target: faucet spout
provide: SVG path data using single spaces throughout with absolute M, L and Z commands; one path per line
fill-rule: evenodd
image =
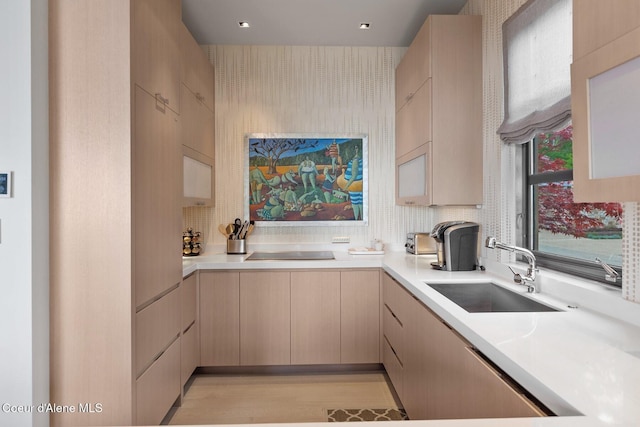
M 538 293 L 539 291 L 535 284 L 536 274 L 538 271 L 535 255 L 528 249 L 499 242 L 495 237 L 489 236 L 485 242 L 485 246 L 490 249 L 500 249 L 521 254 L 526 258 L 529 264 L 526 275 L 514 274 L 514 281 L 519 283 L 523 281 L 525 282 L 523 284 L 527 286 L 529 292 L 534 292 Z

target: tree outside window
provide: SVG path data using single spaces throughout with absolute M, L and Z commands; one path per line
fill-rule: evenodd
M 560 269 L 567 263 L 583 263 L 583 270 L 595 269 L 598 274 L 601 268 L 594 263 L 596 257 L 614 266 L 622 266 L 622 205 L 618 203 L 573 203 L 573 179 L 572 126 L 570 125 L 556 132 L 540 134 L 530 143 L 529 160 L 528 186 L 530 204 L 529 213 L 529 241 L 531 249 L 544 257 L 553 261 L 551 267 Z

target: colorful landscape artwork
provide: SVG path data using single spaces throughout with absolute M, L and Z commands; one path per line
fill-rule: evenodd
M 252 134 L 247 136 L 246 147 L 248 156 L 247 189 L 246 200 L 250 219 L 264 224 L 293 225 L 303 222 L 307 225 L 324 225 L 352 223 L 366 223 L 368 206 L 367 199 L 367 136 L 310 137 L 297 135 L 282 135 Z

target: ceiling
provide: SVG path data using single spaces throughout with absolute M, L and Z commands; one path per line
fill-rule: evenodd
M 182 0 L 183 20 L 199 44 L 333 46 L 408 46 L 427 16 L 431 14 L 457 14 L 468 0 Z M 238 21 L 250 22 L 250 28 L 239 28 Z M 359 29 L 360 23 L 370 23 L 370 28 L 365 30 Z

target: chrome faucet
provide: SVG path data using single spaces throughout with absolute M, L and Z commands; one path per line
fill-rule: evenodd
M 516 273 L 509 267 L 514 275 L 514 282 L 527 286 L 527 292 L 532 293 L 536 293 L 540 292 L 535 283 L 536 274 L 538 271 L 535 255 L 528 249 L 505 244 L 497 241 L 495 237 L 490 237 L 486 238 L 485 245 L 486 247 L 492 249 L 502 249 L 511 252 L 515 252 L 524 255 L 527 259 L 529 264 L 526 275 L 523 275 Z

